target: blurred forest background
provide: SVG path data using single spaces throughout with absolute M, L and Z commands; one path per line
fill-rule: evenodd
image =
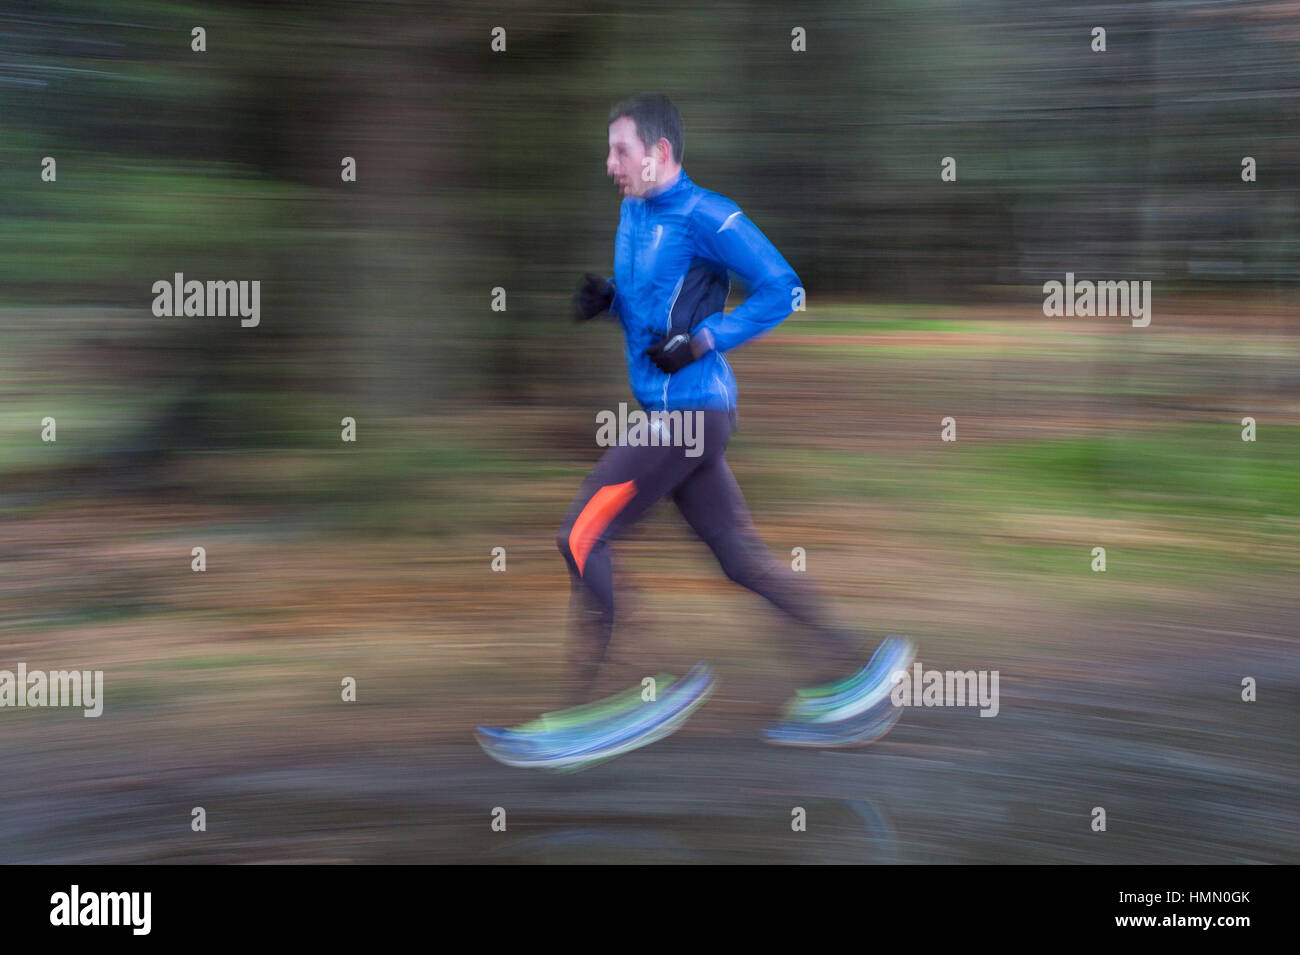
M 550 343 L 576 337 L 562 321 L 579 273 L 610 268 L 619 201 L 603 172 L 606 112 L 615 100 L 651 88 L 668 93 L 686 116 L 688 169 L 697 182 L 737 198 L 805 280 L 811 305 L 860 300 L 963 303 L 1021 297 L 1033 316 L 1043 280 L 1075 276 L 1150 279 L 1165 297 L 1177 288 L 1289 292 L 1300 275 L 1300 8 L 1294 3 L 1037 3 L 1023 1 L 806 3 L 790 10 L 746 2 L 633 9 L 614 3 L 516 3 L 496 11 L 477 4 L 59 2 L 5 14 L 0 245 L 5 304 L 115 311 L 113 319 L 72 321 L 60 335 L 85 333 L 108 367 L 130 366 L 150 406 L 131 435 L 98 428 L 82 449 L 171 455 L 190 448 L 314 446 L 315 393 L 377 419 L 488 401 L 570 401 L 579 375 L 610 391 L 624 375 L 616 360 L 595 368 Z M 152 282 L 179 271 L 196 278 L 261 278 L 264 320 L 254 332 L 228 322 L 146 318 Z M 38 180 L 44 155 L 58 159 L 58 184 Z M 340 182 L 341 157 L 357 158 L 358 182 Z M 957 159 L 958 182 L 939 181 L 941 157 Z M 1259 160 L 1258 182 L 1241 182 L 1241 158 Z M 207 53 L 190 52 L 190 29 L 207 29 Z M 790 52 L 792 27 L 807 29 L 808 52 Z M 507 289 L 508 311 L 490 311 L 491 288 Z M 1092 52 L 1092 26 L 1106 27 L 1107 52 Z M 507 52 L 489 49 L 493 27 L 507 29 Z M 33 318 L 9 336 L 47 330 Z

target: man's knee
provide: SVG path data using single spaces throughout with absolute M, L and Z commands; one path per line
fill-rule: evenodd
M 751 549 L 735 539 L 710 544 L 726 577 L 736 584 L 752 589 L 756 588 L 761 580 L 770 573 L 770 568 Z
M 576 573 L 576 562 L 571 548 L 570 541 L 572 530 L 571 525 L 566 522 L 557 533 L 556 538 L 556 543 L 559 550 L 571 570 Z
M 725 575 L 733 582 L 763 596 L 775 585 L 784 586 L 780 582 L 791 571 L 756 536 L 738 531 L 720 535 L 707 541 Z

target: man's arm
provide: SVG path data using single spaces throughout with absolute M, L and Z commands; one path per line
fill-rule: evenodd
M 700 340 L 699 349 L 711 347 L 723 352 L 770 330 L 791 314 L 794 302 L 794 291 L 801 286 L 798 276 L 769 240 L 744 214 L 736 204 L 719 196 L 698 208 L 693 221 L 697 253 L 743 276 L 751 291 L 743 303 L 729 314 L 720 311 L 702 320 L 695 329 L 693 337 Z

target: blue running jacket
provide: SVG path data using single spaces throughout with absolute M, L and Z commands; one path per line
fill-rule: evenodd
M 645 410 L 736 410 L 737 390 L 732 369 L 722 353 L 773 328 L 791 314 L 800 280 L 786 260 L 731 199 L 696 185 L 682 169 L 675 183 L 648 198 L 624 197 L 615 243 L 613 316 L 620 320 L 625 336 L 625 355 L 633 394 Z M 670 376 L 658 369 L 644 352 L 676 330 L 698 333 L 705 328 L 712 333 L 715 349 Z M 747 299 L 729 314 L 722 312 L 730 289 L 728 269 L 740 275 L 750 287 Z

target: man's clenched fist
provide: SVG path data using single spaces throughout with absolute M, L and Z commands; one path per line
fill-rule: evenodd
M 574 296 L 574 316 L 576 321 L 589 320 L 611 308 L 615 295 L 615 288 L 612 282 L 608 282 L 601 276 L 589 272 L 584 275 L 582 283 Z
M 696 359 L 692 344 L 691 335 L 683 332 L 669 336 L 650 348 L 645 352 L 660 370 L 669 374 L 675 373 Z

